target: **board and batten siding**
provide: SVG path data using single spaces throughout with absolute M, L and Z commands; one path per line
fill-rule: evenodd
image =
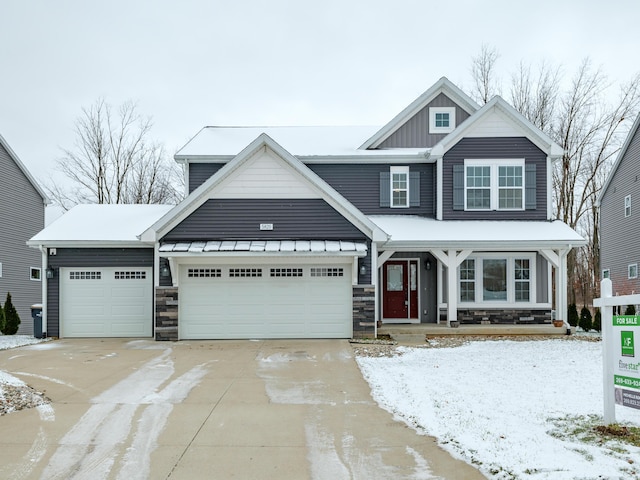
M 60 293 L 60 267 L 94 268 L 107 267 L 153 267 L 153 248 L 147 248 L 56 248 L 56 255 L 48 255 L 48 265 L 56 270 L 54 278 L 48 280 L 47 297 L 47 337 L 60 337 Z M 153 298 L 149 298 L 149 302 L 153 302 Z
M 614 295 L 627 295 L 640 292 L 640 278 L 628 279 L 628 265 L 637 263 L 640 268 L 640 127 L 633 134 L 623 158 L 618 165 L 601 200 L 600 213 L 600 241 L 601 269 L 609 269 Z M 631 215 L 625 218 L 625 198 L 631 194 Z
M 322 199 L 209 199 L 165 236 L 162 241 L 254 240 L 363 240 L 367 237 Z M 273 230 L 260 230 L 260 224 L 273 224 Z
M 224 163 L 188 163 L 189 172 L 188 179 L 189 194 L 209 179 L 213 175 L 225 165 Z
M 417 215 L 429 218 L 435 218 L 435 165 L 431 163 L 409 165 L 410 172 L 420 172 L 420 185 L 419 206 L 406 208 L 380 207 L 380 174 L 390 172 L 391 164 L 374 164 L 366 165 L 344 164 L 312 164 L 306 165 L 339 193 L 366 215 Z
M 42 302 L 42 283 L 30 278 L 31 267 L 41 268 L 42 256 L 39 250 L 27 246 L 26 242 L 44 228 L 44 199 L 18 166 L 9 153 L 0 142 L 0 262 L 2 266 L 2 275 L 0 279 L 0 303 L 3 307 L 9 291 L 21 321 L 18 334 L 33 335 L 33 322 L 31 314 L 31 305 Z
M 489 138 L 467 137 L 461 140 L 446 153 L 443 160 L 443 183 L 442 187 L 443 199 L 443 220 L 547 220 L 547 158 L 544 152 L 525 137 L 495 137 Z M 464 159 L 521 159 L 525 158 L 525 171 L 528 165 L 535 165 L 535 208 L 528 207 L 524 210 L 512 211 L 467 211 L 454 209 L 454 165 L 464 165 Z
M 379 148 L 431 148 L 448 134 L 429 134 L 429 107 L 455 107 L 456 126 L 460 125 L 463 121 L 467 119 L 470 115 L 442 92 L 426 106 L 405 123 L 396 131 L 380 144 Z

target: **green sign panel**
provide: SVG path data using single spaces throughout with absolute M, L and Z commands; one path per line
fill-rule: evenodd
M 622 316 L 613 316 L 613 326 L 640 326 L 640 316 L 620 315 Z
M 621 355 L 625 357 L 635 357 L 634 348 L 634 331 L 621 331 Z

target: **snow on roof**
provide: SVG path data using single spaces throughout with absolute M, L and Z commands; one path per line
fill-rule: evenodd
M 388 245 L 408 246 L 419 243 L 423 246 L 434 246 L 443 247 L 448 245 L 460 247 L 480 247 L 487 248 L 498 247 L 502 250 L 506 247 L 551 246 L 570 245 L 577 246 L 585 244 L 585 240 L 566 224 L 560 221 L 444 221 L 415 216 L 401 215 L 391 215 L 387 216 L 377 215 L 368 218 L 391 236 Z
M 98 243 L 123 242 L 139 242 L 137 236 L 175 206 L 171 205 L 93 205 L 79 205 L 74 207 L 29 240 L 28 245 L 53 245 L 67 243 L 93 242 Z
M 204 128 L 174 155 L 176 159 L 216 156 L 235 156 L 261 134 L 265 133 L 293 155 L 298 157 L 319 156 L 387 155 L 394 154 L 416 154 L 426 149 L 398 149 L 393 151 L 385 150 L 359 150 L 358 147 L 378 130 L 379 126 L 325 126 L 261 127 L 224 127 L 210 126 Z

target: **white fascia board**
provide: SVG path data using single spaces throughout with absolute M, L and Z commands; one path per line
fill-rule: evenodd
M 467 132 L 487 115 L 494 108 L 500 110 L 508 119 L 512 121 L 513 126 L 522 131 L 524 136 L 530 140 L 553 160 L 560 158 L 564 152 L 562 148 L 558 145 L 547 135 L 536 127 L 512 107 L 503 99 L 496 95 L 490 101 L 432 148 L 431 155 L 437 157 L 442 156 L 453 146 L 464 137 Z
M 46 241 L 48 240 L 30 241 L 25 242 L 29 247 L 36 248 L 42 247 L 51 248 L 154 248 L 154 242 L 132 241 L 120 241 L 116 240 L 108 241 L 86 241 L 76 240 L 72 241 L 56 240 Z
M 297 159 L 305 164 L 329 164 L 333 163 L 350 164 L 395 163 L 429 163 L 428 157 L 429 153 L 429 149 L 422 149 L 415 153 L 409 153 L 399 150 L 380 150 L 373 154 L 360 154 L 356 152 L 352 155 L 294 155 Z M 231 156 L 201 155 L 203 156 L 175 157 L 175 162 L 182 165 L 201 163 L 228 163 L 236 157 Z
M 503 243 L 495 242 L 477 242 L 467 241 L 445 242 L 397 241 L 389 241 L 381 247 L 386 250 L 405 251 L 427 251 L 431 249 L 441 249 L 448 250 L 452 249 L 463 250 L 503 252 L 524 251 L 535 251 L 543 249 L 569 249 L 585 245 L 588 242 L 584 241 L 568 241 L 564 242 L 552 241 L 526 242 L 507 242 Z
M 232 161 L 228 163 L 152 226 L 141 235 L 140 239 L 144 241 L 155 242 L 164 234 L 173 228 L 204 203 L 215 186 L 227 178 L 262 148 L 268 148 L 281 158 L 302 177 L 308 181 L 311 189 L 315 190 L 317 194 L 372 240 L 380 240 L 389 237 L 378 227 L 372 222 L 353 205 L 300 161 L 267 135 L 263 133 L 240 152 Z
M 358 148 L 363 149 L 375 148 L 396 131 L 413 116 L 432 101 L 439 93 L 444 93 L 461 108 L 471 115 L 480 108 L 472 99 L 445 77 L 441 77 L 435 84 L 417 98 L 363 144 Z

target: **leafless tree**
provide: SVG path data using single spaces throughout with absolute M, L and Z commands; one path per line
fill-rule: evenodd
M 553 209 L 555 216 L 579 232 L 588 240 L 588 244 L 579 251 L 573 250 L 568 259 L 569 297 L 571 302 L 576 304 L 576 291 L 580 292 L 584 303 L 589 304 L 599 282 L 599 221 L 596 201 L 604 182 L 608 170 L 619 150 L 638 111 L 640 104 L 640 73 L 620 86 L 619 96 L 613 103 L 607 102 L 612 86 L 602 71 L 593 68 L 589 59 L 584 59 L 566 89 L 561 88 L 561 69 L 543 62 L 534 74 L 531 67 L 523 63 L 511 78 L 510 100 L 513 106 L 531 122 L 551 137 L 564 151 L 562 158 L 554 164 L 552 174 L 552 189 Z M 476 84 L 484 82 L 484 78 L 496 78 L 495 73 L 485 73 L 476 80 Z M 495 62 L 485 62 L 491 69 L 495 69 Z
M 117 204 L 128 203 L 175 203 L 180 200 L 181 195 L 177 185 L 181 176 L 177 167 L 166 159 L 163 148 L 149 140 L 152 124 L 150 119 L 141 117 L 134 102 L 126 102 L 118 108 L 117 114 L 112 114 L 112 107 L 102 98 L 90 107 L 82 109 L 82 114 L 77 120 L 75 126 L 76 140 L 74 149 L 65 149 L 55 167 L 69 180 L 70 185 L 51 182 L 47 187 L 50 197 L 65 210 L 79 203 Z
M 471 95 L 478 103 L 483 104 L 487 103 L 493 96 L 500 93 L 500 85 L 496 75 L 496 71 L 495 66 L 499 56 L 498 50 L 485 44 L 482 44 L 480 53 L 476 56 L 472 58 L 471 73 L 474 84 Z

